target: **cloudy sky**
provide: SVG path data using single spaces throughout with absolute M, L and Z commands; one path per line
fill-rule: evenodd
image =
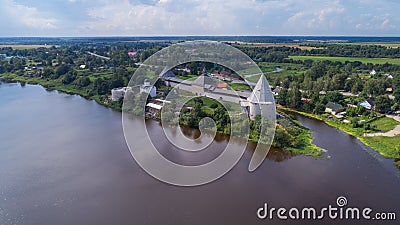
M 169 35 L 361 35 L 384 36 L 398 36 L 400 32 L 400 1 L 394 0 L 273 0 L 147 0 L 0 0 L 0 36 L 138 36 Z

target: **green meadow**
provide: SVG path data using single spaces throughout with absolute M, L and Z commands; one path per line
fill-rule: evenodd
M 388 63 L 398 65 L 400 65 L 400 59 L 384 58 L 371 58 L 351 57 L 340 57 L 320 56 L 289 56 L 289 58 L 296 60 L 303 60 L 326 61 L 335 61 L 344 63 L 345 61 L 352 62 L 358 61 L 363 63 L 364 64 L 369 64 L 367 63 L 376 64 L 383 64 Z

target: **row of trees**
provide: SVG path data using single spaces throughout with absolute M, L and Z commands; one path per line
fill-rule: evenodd
M 336 56 L 343 57 L 351 57 L 374 58 L 400 58 L 400 48 L 389 48 L 385 46 L 375 45 L 360 45 L 338 44 L 317 44 L 317 45 L 312 46 L 316 48 L 306 49 L 302 49 L 295 47 L 276 46 L 272 47 L 254 47 L 236 46 L 238 47 L 252 58 L 259 61 L 272 62 L 280 62 L 278 63 L 287 62 L 297 62 L 294 60 L 288 59 L 289 56 L 306 55 Z

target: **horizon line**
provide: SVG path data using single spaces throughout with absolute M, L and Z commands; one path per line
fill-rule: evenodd
M 400 36 L 382 35 L 384 36 L 374 35 L 140 35 L 136 36 L 130 35 L 104 35 L 82 36 L 67 36 L 69 35 L 64 36 L 59 36 L 0 36 L 0 38 L 116 38 L 120 37 L 127 38 L 131 37 L 132 38 L 144 38 L 167 37 L 347 37 L 378 38 L 400 38 Z

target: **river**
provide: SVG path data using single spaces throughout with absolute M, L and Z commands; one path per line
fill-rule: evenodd
M 314 224 L 315 221 L 302 221 L 258 220 L 256 210 L 265 203 L 272 207 L 314 207 L 318 208 L 335 205 L 337 196 L 346 196 L 350 206 L 369 207 L 382 212 L 396 212 L 400 217 L 400 184 L 399 173 L 390 160 L 386 160 L 366 147 L 354 138 L 321 122 L 298 116 L 298 120 L 313 131 L 313 138 L 316 144 L 328 150 L 328 154 L 320 159 L 303 156 L 295 156 L 287 151 L 272 149 L 264 162 L 255 172 L 249 173 L 247 169 L 252 152 L 251 144 L 237 165 L 227 174 L 217 181 L 198 187 L 177 187 L 160 182 L 145 173 L 133 160 L 124 140 L 121 121 L 121 114 L 78 96 L 69 95 L 55 91 L 46 91 L 42 86 L 0 83 L 0 225 L 14 224 L 41 225 L 69 224 L 99 225 L 106 224 L 174 224 Z M 218 155 L 227 141 L 227 136 L 219 135 L 217 140 L 198 161 L 206 161 Z M 149 132 L 161 132 L 157 121 L 148 121 Z M 348 221 L 324 219 L 317 224 L 348 224 Z M 354 224 L 379 224 L 375 221 L 350 221 Z M 185 155 L 179 155 L 178 161 L 186 161 Z M 395 221 L 386 221 L 381 224 L 400 224 Z M 190 134 L 196 131 L 185 128 L 185 133 Z

